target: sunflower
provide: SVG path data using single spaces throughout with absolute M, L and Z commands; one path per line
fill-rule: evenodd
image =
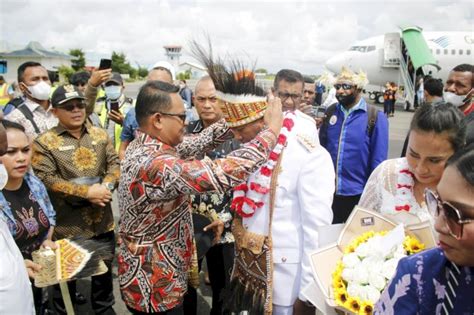
M 419 252 L 425 248 L 425 245 L 417 240 L 416 238 L 408 236 L 407 235 L 403 244 L 405 250 L 410 254 L 418 253 Z
M 343 306 L 344 306 L 348 299 L 348 295 L 345 289 L 339 289 L 335 291 L 335 299 L 337 304 Z
M 72 156 L 72 159 L 73 163 L 77 169 L 81 170 L 92 169 L 96 166 L 97 158 L 96 154 L 94 152 L 87 148 L 83 147 L 79 147 L 79 148 L 75 150 Z
M 49 150 L 53 150 L 57 149 L 61 146 L 62 146 L 64 142 L 63 138 L 52 132 L 47 132 L 39 137 L 38 141 L 42 144 L 46 146 Z
M 373 311 L 373 304 L 369 301 L 363 301 L 361 304 L 359 314 L 366 315 L 372 315 Z
M 355 313 L 358 313 L 361 307 L 361 303 L 359 299 L 358 298 L 348 297 L 346 302 L 344 303 L 346 308 Z

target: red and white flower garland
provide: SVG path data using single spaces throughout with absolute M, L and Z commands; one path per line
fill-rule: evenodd
M 404 168 L 399 171 L 397 182 L 397 188 L 395 200 L 395 211 L 399 212 L 401 211 L 405 211 L 409 212 L 411 210 L 411 206 L 410 199 L 413 194 L 414 180 L 414 175 L 408 168 Z
M 260 168 L 254 180 L 249 183 L 243 183 L 234 188 L 234 195 L 231 207 L 236 213 L 242 217 L 251 217 L 259 207 L 260 209 L 264 204 L 263 200 L 270 190 L 271 178 L 273 171 L 282 152 L 287 143 L 288 137 L 294 125 L 294 118 L 296 117 L 294 112 L 287 112 L 284 117 L 282 129 L 277 139 L 277 143 L 271 153 L 270 153 L 268 161 Z

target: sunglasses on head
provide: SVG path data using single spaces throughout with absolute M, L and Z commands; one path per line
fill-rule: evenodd
M 351 84 L 341 83 L 343 84 L 334 84 L 334 88 L 337 90 L 339 90 L 341 88 L 345 90 L 349 90 L 353 88 L 355 86 Z
M 58 106 L 57 107 L 57 108 L 62 109 L 68 111 L 72 111 L 76 108 L 80 109 L 84 109 L 86 106 L 87 105 L 83 102 L 79 102 L 75 103 Z
M 438 217 L 441 215 L 445 223 L 450 235 L 459 240 L 462 238 L 464 225 L 469 223 L 474 222 L 474 219 L 462 219 L 461 213 L 458 209 L 448 202 L 442 201 L 436 193 L 431 190 L 427 188 L 425 191 L 425 199 L 427 207 L 429 211 L 434 217 Z
M 187 115 L 186 114 L 186 113 L 179 114 L 177 113 L 171 113 L 161 112 L 157 112 L 162 115 L 174 117 L 178 117 L 182 122 L 184 124 L 186 120 Z

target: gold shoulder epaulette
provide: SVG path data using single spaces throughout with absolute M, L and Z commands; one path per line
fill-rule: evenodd
M 300 133 L 302 134 L 300 134 L 297 135 L 297 139 L 300 144 L 306 149 L 310 152 L 312 152 L 316 149 L 318 145 L 309 135 Z

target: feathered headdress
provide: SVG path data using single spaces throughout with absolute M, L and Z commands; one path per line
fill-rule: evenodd
M 217 91 L 216 95 L 219 101 L 220 107 L 229 126 L 230 127 L 236 127 L 248 124 L 263 117 L 267 104 L 265 91 L 256 84 L 254 72 L 255 64 L 252 65 L 251 70 L 240 60 L 232 60 L 225 62 L 220 58 L 214 59 L 211 42 L 208 38 L 208 49 L 204 48 L 195 41 L 191 42 L 192 53 L 207 69 L 208 73 L 214 84 Z
M 336 77 L 337 82 L 338 81 L 340 80 L 349 81 L 356 85 L 358 88 L 362 89 L 369 83 L 366 73 L 361 70 L 357 73 L 355 73 L 349 69 L 345 67 L 342 67 L 340 74 Z

